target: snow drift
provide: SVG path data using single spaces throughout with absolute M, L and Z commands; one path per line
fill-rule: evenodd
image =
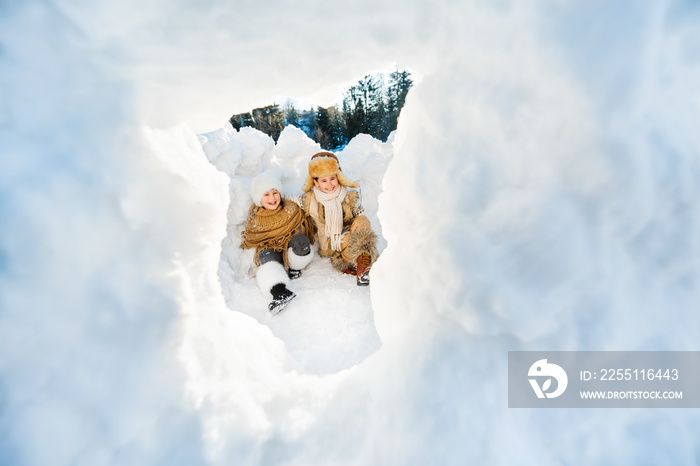
M 120 2 L 107 5 L 33 0 L 0 9 L 0 138 L 3 166 L 0 182 L 0 464 L 578 464 L 697 464 L 700 454 L 697 412 L 686 410 L 508 410 L 505 377 L 509 349 L 697 350 L 700 263 L 699 232 L 698 10 L 692 2 L 637 2 L 634 6 L 604 2 L 359 2 L 349 11 L 311 1 L 275 2 L 264 9 L 238 2 Z M 304 151 L 314 149 L 292 132 L 276 147 L 261 134 L 235 133 L 224 148 L 227 115 L 265 104 L 280 93 L 305 98 L 316 94 L 322 106 L 347 83 L 394 61 L 421 78 L 408 97 L 394 140 L 386 147 L 364 140 L 344 152 L 344 169 L 365 179 L 373 194 L 362 193 L 382 233 L 385 249 L 373 272 L 369 295 L 353 296 L 376 326 L 362 325 L 363 338 L 340 337 L 357 350 L 345 361 L 317 358 L 307 339 L 289 336 L 297 321 L 284 328 L 246 305 L 260 299 L 245 282 L 242 257 L 230 242 L 245 203 L 245 178 L 279 159 L 289 190 L 301 184 Z M 310 281 L 323 278 L 320 262 Z

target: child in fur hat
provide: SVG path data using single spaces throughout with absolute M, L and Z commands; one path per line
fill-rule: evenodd
M 243 240 L 241 245 L 243 249 L 255 248 L 255 263 L 259 266 L 256 275 L 257 282 L 263 292 L 271 294 L 272 300 L 268 307 L 273 316 L 279 313 L 296 295 L 287 288 L 290 279 L 301 277 L 301 269 L 309 264 L 313 256 L 313 251 L 310 246 L 314 240 L 315 228 L 311 220 L 295 202 L 282 198 L 282 185 L 279 179 L 267 171 L 255 177 L 251 183 L 251 195 L 255 203 L 250 208 L 246 228 L 242 233 Z
M 358 192 L 346 188 L 359 188 L 359 183 L 352 181 L 342 173 L 337 157 L 332 152 L 319 152 L 312 157 L 308 165 L 308 176 L 303 188 L 303 208 L 313 220 L 318 231 L 319 247 L 319 254 L 324 257 L 330 257 L 333 267 L 342 272 L 355 273 L 358 287 L 369 285 L 369 272 L 378 255 L 376 247 L 377 238 L 371 227 L 369 220 L 362 212 Z

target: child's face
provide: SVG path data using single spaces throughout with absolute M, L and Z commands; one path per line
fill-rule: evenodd
M 336 176 L 329 176 L 317 179 L 314 179 L 314 185 L 320 190 L 325 193 L 330 194 L 334 192 L 338 188 L 339 184 Z
M 268 210 L 275 210 L 279 205 L 281 201 L 281 197 L 279 192 L 275 189 L 271 189 L 271 190 L 265 193 L 261 199 L 261 203 L 264 208 Z

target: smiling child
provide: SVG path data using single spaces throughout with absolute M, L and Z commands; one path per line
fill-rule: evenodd
M 282 183 L 273 173 L 265 172 L 255 177 L 251 183 L 251 196 L 255 202 L 250 209 L 246 228 L 242 233 L 243 240 L 241 245 L 243 249 L 255 248 L 255 263 L 259 266 L 256 275 L 258 285 L 264 293 L 270 293 L 273 299 L 267 307 L 273 315 L 279 313 L 296 295 L 287 287 L 290 279 L 301 277 L 301 270 L 309 264 L 313 256 L 313 251 L 310 246 L 314 241 L 315 228 L 311 220 L 294 201 L 283 199 Z
M 308 165 L 308 177 L 302 189 L 305 193 L 302 198 L 304 210 L 313 220 L 318 231 L 319 253 L 322 257 L 330 257 L 333 267 L 342 272 L 355 274 L 358 287 L 369 285 L 369 272 L 378 255 L 376 247 L 377 238 L 371 227 L 370 221 L 362 212 L 358 192 L 347 188 L 359 188 L 359 183 L 353 181 L 343 174 L 337 158 L 332 152 L 319 152 L 312 157 Z

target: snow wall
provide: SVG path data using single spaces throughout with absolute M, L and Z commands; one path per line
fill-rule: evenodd
M 0 212 L 0 465 L 257 464 L 698 464 L 700 418 L 695 410 L 513 410 L 507 408 L 506 351 L 522 349 L 697 350 L 700 263 L 699 244 L 699 10 L 693 2 L 403 2 L 358 2 L 343 7 L 310 1 L 272 3 L 128 1 L 102 5 L 73 1 L 34 0 L 2 4 L 0 11 Z M 392 62 L 420 77 L 404 108 L 378 202 L 378 217 L 387 246 L 372 275 L 371 302 L 382 347 L 359 365 L 334 374 L 301 373 L 268 327 L 226 306 L 217 270 L 226 233 L 229 179 L 207 160 L 197 135 L 220 128 L 229 114 L 267 103 L 278 94 L 316 98 L 327 106 L 347 84 Z

